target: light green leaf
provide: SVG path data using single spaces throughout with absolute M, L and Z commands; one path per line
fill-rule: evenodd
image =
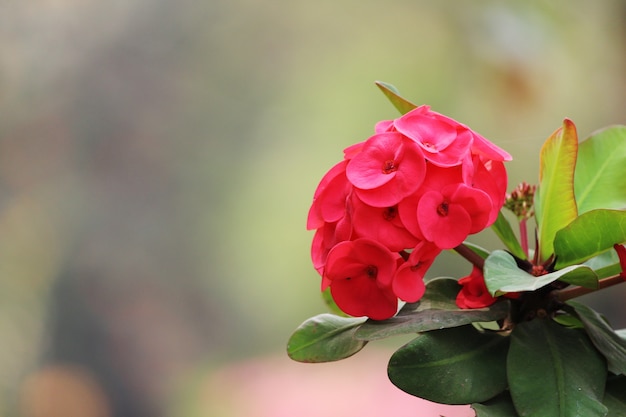
M 365 322 L 366 318 L 349 318 L 328 314 L 321 314 L 307 320 L 298 327 L 289 340 L 287 348 L 287 352 L 290 358 L 299 362 L 314 363 L 334 361 L 351 356 L 361 350 L 368 342 L 355 339 L 354 334 L 359 326 Z
M 557 268 L 582 262 L 607 250 L 612 248 L 614 244 L 626 242 L 626 211 L 618 210 L 604 210 L 600 209 L 590 211 L 583 214 L 566 227 L 557 232 L 554 242 L 554 248 L 557 258 Z
M 619 274 L 621 271 L 621 266 L 619 262 L 619 259 L 615 250 L 608 250 L 584 262 L 584 265 L 588 266 L 593 269 L 600 279 Z
M 405 114 L 417 107 L 418 106 L 414 104 L 400 96 L 399 92 L 393 85 L 380 81 L 376 81 L 375 83 L 381 90 L 394 106 L 401 114 Z
M 596 311 L 583 304 L 568 300 L 567 304 L 571 306 L 582 322 L 591 340 L 598 350 L 604 355 L 607 360 L 609 370 L 616 374 L 626 374 L 626 341 L 620 337 Z
M 500 212 L 496 220 L 492 225 L 491 228 L 505 245 L 509 251 L 522 260 L 527 258 L 509 222 L 506 218 L 502 212 Z
M 509 253 L 501 250 L 497 250 L 492 252 L 485 262 L 483 270 L 486 285 L 489 291 L 494 297 L 508 292 L 533 291 L 548 285 L 557 280 L 590 288 L 597 288 L 597 276 L 590 267 L 579 265 L 575 265 L 547 274 L 536 277 L 520 269 L 515 260 Z
M 505 364 L 509 338 L 493 333 L 482 333 L 469 325 L 423 333 L 393 354 L 388 365 L 388 374 L 391 381 L 400 389 L 412 395 L 440 403 L 451 404 L 467 404 L 486 401 L 505 390 L 507 384 Z
M 602 403 L 607 375 L 607 370 L 604 358 L 595 348 L 584 331 L 580 329 L 571 329 L 560 326 L 549 319 L 536 319 L 531 321 L 520 323 L 513 329 L 507 363 L 507 370 L 510 392 L 516 409 L 520 415 L 532 417 L 571 417 L 575 416 L 596 417 L 604 417 L 607 413 L 607 409 Z
M 562 127 L 556 130 L 545 142 L 540 152 L 540 169 L 539 178 L 540 182 L 536 196 L 538 200 L 535 205 L 536 209 L 536 218 L 538 225 L 539 248 L 540 262 L 546 261 L 553 254 L 553 242 L 556 232 L 566 226 L 577 217 L 577 209 L 574 194 L 574 173 L 577 156 L 578 142 L 576 130 L 574 123 L 568 119 L 565 119 Z
M 474 403 L 470 407 L 476 411 L 476 417 L 517 417 L 518 415 L 514 407 L 511 397 L 507 392 L 503 392 L 503 393 L 483 403 Z
M 587 139 L 579 144 L 578 160 L 576 165 L 574 185 L 579 214 L 596 209 L 621 209 L 626 208 L 626 126 L 612 126 L 594 133 Z

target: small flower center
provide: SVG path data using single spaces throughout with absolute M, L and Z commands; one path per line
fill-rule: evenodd
M 393 220 L 397 215 L 398 213 L 397 206 L 392 206 L 394 207 L 389 207 L 385 208 L 383 212 L 383 216 L 384 220 L 389 221 Z
M 442 217 L 444 217 L 448 215 L 449 206 L 448 202 L 444 201 L 437 207 L 437 214 Z
M 366 271 L 365 271 L 368 278 L 374 279 L 378 276 L 377 275 L 378 270 L 376 266 L 372 265 L 368 265 L 366 268 Z
M 388 160 L 386 161 L 385 161 L 382 168 L 382 172 L 385 174 L 389 174 L 393 172 L 397 171 L 398 167 L 395 162 L 394 160 Z

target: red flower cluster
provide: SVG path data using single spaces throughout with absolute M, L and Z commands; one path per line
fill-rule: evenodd
M 469 234 L 476 233 L 491 225 L 496 219 L 505 199 L 507 176 L 503 162 L 511 159 L 510 155 L 461 123 L 433 111 L 427 106 L 421 106 L 396 119 L 379 122 L 375 128 L 375 135 L 344 150 L 344 159 L 329 170 L 318 185 L 308 217 L 307 229 L 316 230 L 312 246 L 312 257 L 315 268 L 322 276 L 322 290 L 329 287 L 334 300 L 343 311 L 354 316 L 366 316 L 377 320 L 389 318 L 397 312 L 398 298 L 407 302 L 415 302 L 421 298 L 425 290 L 423 277 L 440 251 L 460 245 Z

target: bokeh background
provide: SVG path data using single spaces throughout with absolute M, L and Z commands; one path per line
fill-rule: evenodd
M 349 0 L 341 1 L 165 0 L 7 0 L 0 2 L 0 416 L 201 417 L 438 415 L 442 413 L 384 386 L 386 355 L 399 341 L 367 347 L 365 352 L 336 365 L 306 365 L 290 362 L 283 351 L 291 331 L 307 317 L 326 311 L 318 293 L 319 279 L 308 260 L 311 234 L 303 227 L 313 191 L 324 172 L 342 156 L 342 148 L 369 137 L 377 120 L 396 117 L 396 112 L 374 85 L 375 80 L 391 82 L 408 98 L 462 121 L 511 153 L 510 184 L 536 182 L 540 144 L 568 117 L 575 121 L 581 138 L 608 124 L 626 124 L 626 4 L 621 1 L 394 1 Z M 622 292 L 614 291 L 598 307 L 624 328 Z M 465 263 L 443 259 L 429 275 L 467 275 Z M 472 240 L 489 248 L 498 246 L 489 230 Z M 449 415 L 468 415 L 467 409 L 450 408 Z

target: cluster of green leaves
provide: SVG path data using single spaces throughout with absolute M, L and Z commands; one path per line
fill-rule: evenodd
M 615 331 L 601 315 L 584 304 L 559 298 L 559 290 L 567 286 L 598 289 L 600 280 L 623 272 L 613 246 L 626 241 L 626 126 L 613 126 L 597 132 L 579 144 L 574 124 L 566 119 L 562 126 L 549 137 L 541 150 L 540 181 L 535 203 L 538 243 L 532 261 L 522 248 L 509 222 L 502 213 L 492 227 L 507 249 L 490 252 L 467 243 L 468 247 L 484 259 L 483 273 L 488 291 L 500 300 L 485 309 L 459 309 L 454 301 L 461 287 L 455 278 L 438 278 L 427 282 L 425 295 L 419 302 L 405 305 L 395 317 L 381 321 L 330 314 L 322 314 L 305 321 L 290 338 L 287 350 L 292 359 L 303 362 L 325 362 L 343 359 L 360 351 L 368 342 L 398 335 L 416 334 L 415 338 L 392 354 L 388 367 L 389 378 L 399 389 L 419 397 L 444 404 L 471 404 L 479 417 L 530 416 L 626 416 L 626 330 Z M 377 84 L 402 114 L 416 106 L 401 97 L 394 87 L 384 83 Z M 533 274 L 530 266 L 546 266 L 546 273 Z M 517 298 L 499 297 L 508 293 L 519 293 Z

